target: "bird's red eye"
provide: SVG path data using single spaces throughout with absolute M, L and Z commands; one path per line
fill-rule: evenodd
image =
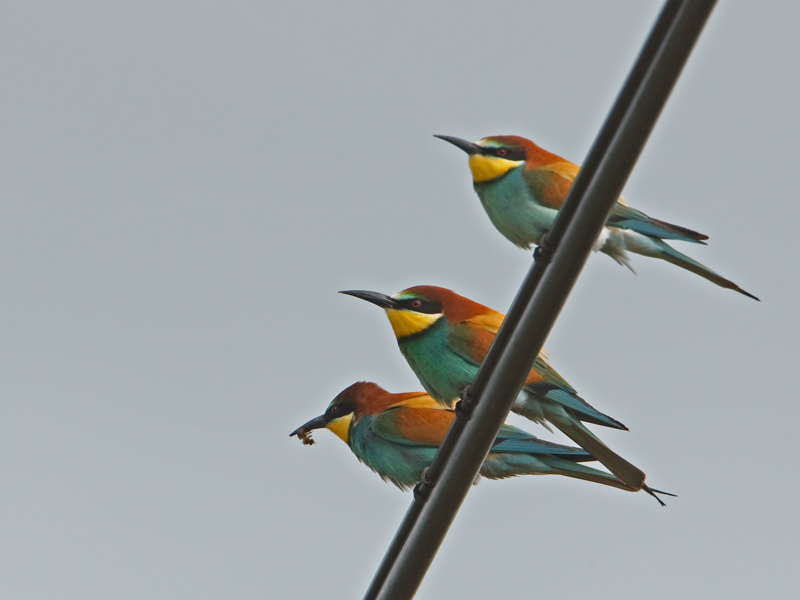
M 416 299 L 411 301 L 410 306 L 413 308 L 419 308 L 422 304 L 422 302 L 420 300 Z
M 497 155 L 501 157 L 503 157 L 507 155 L 507 150 L 503 149 L 498 149 L 497 151 Z

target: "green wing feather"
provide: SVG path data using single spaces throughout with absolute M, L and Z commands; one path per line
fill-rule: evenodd
M 617 201 L 606 223 L 607 226 L 631 230 L 646 235 L 662 239 L 669 239 L 697 243 L 705 245 L 704 240 L 708 239 L 708 236 L 689 229 L 652 218 L 641 212 Z

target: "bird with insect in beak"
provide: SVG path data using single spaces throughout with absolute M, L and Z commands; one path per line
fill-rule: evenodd
M 372 382 L 358 382 L 348 387 L 333 399 L 323 414 L 309 421 L 291 433 L 306 444 L 314 444 L 310 434 L 311 430 L 327 428 L 346 443 L 357 458 L 385 480 L 390 481 L 404 490 L 418 483 L 431 463 L 455 415 L 454 410 L 445 407 L 422 392 L 392 394 Z M 628 491 L 637 491 L 610 474 L 581 464 L 595 459 L 582 449 L 547 442 L 515 427 L 505 424 L 501 428 L 491 450 L 481 467 L 480 475 L 489 479 L 499 479 L 523 475 L 555 474 L 597 483 Z M 656 494 L 671 494 L 646 488 L 664 506 Z
M 518 136 L 490 136 L 473 143 L 456 137 L 437 135 L 436 137 L 451 143 L 467 153 L 474 187 L 483 207 L 496 229 L 515 245 L 527 249 L 540 243 L 552 224 L 579 170 L 578 166 L 541 148 L 529 140 Z M 731 289 L 756 300 L 758 298 L 691 258 L 672 248 L 665 240 L 683 241 L 705 245 L 706 235 L 652 218 L 626 204 L 620 198 L 615 205 L 594 248 L 633 270 L 629 259 L 628 252 L 661 259 L 694 273 L 724 288 Z
M 401 352 L 425 389 L 436 401 L 451 408 L 462 392 L 473 380 L 503 320 L 504 315 L 444 288 L 432 286 L 415 286 L 391 296 L 376 292 L 357 290 L 339 292 L 362 299 L 385 309 Z M 585 422 L 617 429 L 628 430 L 623 424 L 589 405 L 554 369 L 543 351 L 536 360 L 511 410 L 516 413 L 542 425 L 552 424 L 589 453 L 628 486 L 634 489 L 645 488 L 645 473 L 612 451 L 584 426 Z

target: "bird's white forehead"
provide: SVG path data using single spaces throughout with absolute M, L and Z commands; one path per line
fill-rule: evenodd
M 488 138 L 483 138 L 474 144 L 482 148 L 496 148 L 506 146 L 502 142 Z

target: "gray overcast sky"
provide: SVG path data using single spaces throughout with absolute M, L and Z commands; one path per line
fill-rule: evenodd
M 493 134 L 518 133 L 575 162 L 582 161 L 662 2 L 185 2 L 171 1 L 6 3 L 0 10 L 0 341 L 0 598 L 360 598 L 412 497 L 378 480 L 331 433 L 319 431 L 315 447 L 303 447 L 287 433 L 321 411 L 338 391 L 358 379 L 373 380 L 395 392 L 420 389 L 379 310 L 335 292 L 358 287 L 392 293 L 420 282 L 446 286 L 504 312 L 531 261 L 493 230 L 473 192 L 464 154 L 431 136 L 438 133 L 474 139 Z M 661 262 L 634 257 L 635 276 L 603 255 L 591 258 L 547 345 L 556 367 L 592 404 L 629 425 L 630 432 L 601 431 L 602 439 L 647 472 L 650 484 L 680 494 L 664 510 L 648 497 L 552 477 L 481 483 L 470 494 L 417 597 L 422 598 L 532 597 L 695 598 L 794 598 L 798 548 L 796 453 L 798 326 L 797 222 L 799 4 L 732 0 L 719 3 L 625 191 L 630 203 L 650 215 L 707 233 L 711 244 L 686 251 L 763 299 L 759 304 Z M 513 421 L 548 439 L 563 440 L 527 422 Z

